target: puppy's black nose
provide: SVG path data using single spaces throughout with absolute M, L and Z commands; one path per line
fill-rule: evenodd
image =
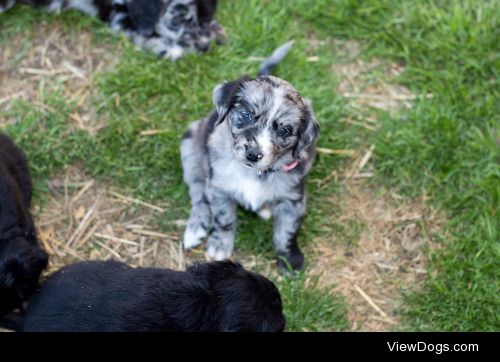
M 246 153 L 246 156 L 248 160 L 252 162 L 256 162 L 263 158 L 263 154 L 257 150 L 253 149 L 248 149 Z

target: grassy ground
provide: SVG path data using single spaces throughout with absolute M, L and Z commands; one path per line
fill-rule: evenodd
M 276 73 L 289 81 L 305 96 L 312 99 L 322 130 L 319 146 L 330 149 L 365 150 L 371 145 L 375 146 L 370 162 L 373 172 L 367 187 L 376 190 L 397 190 L 405 198 L 427 195 L 429 203 L 446 211 L 449 222 L 433 236 L 441 247 L 426 252 L 430 260 L 425 285 L 418 290 L 405 289 L 404 303 L 399 305 L 402 322 L 389 328 L 417 330 L 496 330 L 500 328 L 498 213 L 500 190 L 500 136 L 498 88 L 499 51 L 498 44 L 499 1 L 331 1 L 327 0 L 269 1 L 238 1 L 221 1 L 218 17 L 229 35 L 227 44 L 216 47 L 206 55 L 193 54 L 175 63 L 164 61 L 136 49 L 122 38 L 109 35 L 106 27 L 77 13 L 49 16 L 22 6 L 0 16 L 0 47 L 7 48 L 14 37 L 21 39 L 18 52 L 6 60 L 12 68 L 26 57 L 41 25 L 49 27 L 56 25 L 75 35 L 90 30 L 94 44 L 115 52 L 116 58 L 91 84 L 99 91 L 89 97 L 89 107 L 96 111 L 97 132 L 74 126 L 70 116 L 79 108 L 78 99 L 68 98 L 67 84 L 45 81 L 37 82 L 35 101 L 9 101 L 9 108 L 0 108 L 0 122 L 7 120 L 5 129 L 28 153 L 36 186 L 37 203 L 43 204 L 51 192 L 46 183 L 68 165 L 76 165 L 100 182 L 126 190 L 136 197 L 153 203 L 159 200 L 169 205 L 167 212 L 156 220 L 162 232 L 182 233 L 168 221 L 187 218 L 190 200 L 182 180 L 178 146 L 182 133 L 188 123 L 207 114 L 211 108 L 211 90 L 219 81 L 232 79 L 244 73 L 255 74 L 259 65 L 248 57 L 267 55 L 278 45 L 292 38 L 296 40 L 294 48 Z M 410 109 L 385 111 L 367 107 L 356 107 L 336 91 L 340 80 L 334 65 L 342 60 L 338 45 L 354 40 L 363 45 L 357 58 L 367 61 L 375 57 L 400 64 L 406 68 L 396 80 L 417 95 Z M 332 171 L 349 168 L 354 160 L 343 154 L 321 154 L 309 179 L 309 212 L 300 236 L 311 260 L 314 242 L 335 236 L 336 243 L 356 244 L 363 226 L 356 222 L 340 223 L 342 210 L 333 210 L 328 198 L 342 195 L 346 186 L 341 182 L 331 182 Z M 284 299 L 290 330 L 344 330 L 352 328 L 347 319 L 348 304 L 343 296 L 320 287 L 308 273 L 296 278 L 276 278 Z M 238 251 L 254 254 L 265 260 L 272 260 L 271 224 L 265 224 L 249 213 L 241 212 L 237 244 Z M 375 116 L 376 127 L 362 126 Z M 155 130 L 153 136 L 143 132 Z

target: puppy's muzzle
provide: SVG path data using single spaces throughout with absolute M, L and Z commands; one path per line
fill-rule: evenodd
M 255 147 L 250 147 L 252 148 L 247 148 L 246 153 L 246 157 L 248 161 L 253 162 L 257 162 L 263 158 L 263 154 L 259 148 Z

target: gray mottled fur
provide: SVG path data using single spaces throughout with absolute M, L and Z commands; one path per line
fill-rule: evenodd
M 297 237 L 301 221 L 306 212 L 305 179 L 315 159 L 315 141 L 319 133 L 319 127 L 309 102 L 302 99 L 291 85 L 282 79 L 270 76 L 260 76 L 254 80 L 244 78 L 239 81 L 225 83 L 214 88 L 214 101 L 216 109 L 209 117 L 191 124 L 181 143 L 181 154 L 184 173 L 184 181 L 188 185 L 192 203 L 192 208 L 184 237 L 184 248 L 191 248 L 200 244 L 207 235 L 207 255 L 213 259 L 222 260 L 232 255 L 236 230 L 236 208 L 238 204 L 266 218 L 272 215 L 274 220 L 274 244 L 281 268 L 288 262 L 294 269 L 301 269 L 303 262 L 303 257 L 298 246 Z M 237 126 L 242 109 L 255 115 L 255 120 L 243 127 Z M 248 149 L 254 149 L 262 156 L 254 162 L 248 162 Z M 277 130 L 286 126 L 292 131 L 286 139 L 278 137 Z M 296 167 L 285 172 L 285 168 L 296 160 L 300 161 Z

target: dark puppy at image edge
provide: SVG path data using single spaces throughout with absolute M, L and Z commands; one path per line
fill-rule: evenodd
M 274 332 L 283 331 L 285 325 L 280 294 L 272 282 L 260 275 L 247 271 L 240 265 L 228 261 L 194 265 L 182 272 L 167 269 L 133 268 L 117 261 L 89 261 L 67 266 L 50 276 L 30 302 L 26 311 L 14 329 L 20 331 L 91 332 L 252 332 Z
M 32 188 L 27 161 L 22 151 L 5 135 L 0 134 L 0 316 L 16 308 L 21 308 L 24 301 L 28 299 L 37 288 L 40 274 L 47 265 L 48 261 L 48 254 L 39 247 L 34 224 L 30 211 Z
M 206 118 L 190 125 L 181 142 L 181 155 L 185 183 L 189 186 L 192 208 L 184 236 L 185 249 L 196 247 L 207 237 L 207 255 L 216 260 L 222 260 L 232 255 L 236 230 L 236 209 L 238 204 L 266 219 L 273 217 L 274 227 L 273 241 L 278 258 L 278 264 L 281 270 L 287 271 L 289 266 L 295 270 L 302 269 L 304 258 L 297 241 L 301 221 L 306 211 L 305 179 L 313 164 L 316 153 L 315 142 L 319 135 L 319 126 L 309 101 L 301 97 L 291 84 L 270 74 L 275 65 L 284 58 L 293 43 L 289 42 L 280 47 L 263 63 L 258 77 L 254 79 L 245 76 L 237 80 L 220 84 L 213 91 L 214 111 Z
M 137 45 L 165 58 L 176 60 L 185 54 L 196 50 L 206 52 L 210 47 L 210 42 L 214 40 L 222 41 L 225 35 L 223 30 L 214 18 L 217 6 L 217 0 L 67 0 L 0 0 L 0 13 L 9 9 L 16 3 L 27 4 L 37 7 L 41 7 L 51 12 L 69 9 L 75 9 L 108 23 L 113 30 L 123 32 Z

